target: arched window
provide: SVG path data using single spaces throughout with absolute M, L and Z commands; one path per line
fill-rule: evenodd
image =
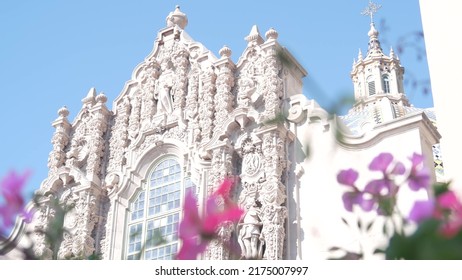
M 156 164 L 146 181 L 146 187 L 136 193 L 130 201 L 130 209 L 127 220 L 126 259 L 153 259 L 168 260 L 174 258 L 179 249 L 178 232 L 178 226 L 182 215 L 181 208 L 185 189 L 192 188 L 195 193 L 195 187 L 189 179 L 183 179 L 181 167 L 176 158 L 164 158 Z
M 390 91 L 389 76 L 387 75 L 383 75 L 382 78 L 383 83 L 383 87 L 384 93 L 390 93 Z
M 368 88 L 369 96 L 374 95 L 375 95 L 376 92 L 375 85 L 374 77 L 373 76 L 369 76 L 366 81 L 366 82 L 368 86 Z

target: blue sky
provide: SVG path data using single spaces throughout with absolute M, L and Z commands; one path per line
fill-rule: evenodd
M 12 168 L 21 172 L 29 168 L 33 173 L 28 185 L 28 190 L 37 189 L 48 173 L 47 164 L 48 155 L 52 148 L 50 141 L 54 131 L 51 122 L 56 119 L 58 109 L 66 105 L 70 111 L 70 121 L 76 116 L 89 89 L 93 87 L 107 95 L 110 110 L 113 101 L 120 93 L 134 68 L 150 53 L 158 30 L 166 26 L 165 18 L 177 3 L 190 20 L 186 32 L 218 56 L 218 50 L 225 44 L 233 51 L 232 58 L 236 62 L 246 46 L 245 38 L 255 23 L 263 35 L 271 26 L 279 32 L 279 43 L 288 48 L 309 73 L 305 81 L 304 94 L 327 108 L 343 95 L 352 95 L 352 85 L 349 75 L 353 60 L 357 56 L 359 47 L 366 54 L 368 40 L 369 18 L 359 14 L 367 5 L 368 0 L 296 1 L 229 1 L 225 2 L 199 0 L 189 1 L 151 0 L 121 1 L 97 0 L 62 1 L 52 0 L 2 0 L 0 4 L 0 94 L 1 98 L 0 123 L 0 177 Z M 406 93 L 415 107 L 433 107 L 431 92 L 424 94 L 422 87 L 413 87 L 413 81 L 429 79 L 427 63 L 424 55 L 420 60 L 413 44 L 424 50 L 424 42 L 413 35 L 417 31 L 422 31 L 418 0 L 376 0 L 383 6 L 375 18 L 384 52 L 388 54 L 391 45 L 397 50 L 398 45 L 405 46 L 399 56 L 405 69 Z

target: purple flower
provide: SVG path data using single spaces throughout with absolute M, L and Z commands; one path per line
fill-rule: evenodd
M 374 196 L 392 195 L 394 193 L 393 182 L 390 180 L 386 178 L 382 179 L 379 179 L 370 181 L 365 187 L 364 191 L 373 195 Z M 384 194 L 383 190 L 387 190 Z
M 430 184 L 430 174 L 429 169 L 425 166 L 423 162 L 424 160 L 424 156 L 414 153 L 410 159 L 412 164 L 411 170 L 408 179 L 408 183 L 411 190 L 416 191 L 423 189 L 427 189 Z
M 391 172 L 392 174 L 397 175 L 403 175 L 406 171 L 406 169 L 403 163 L 399 162 L 398 161 Z
M 374 200 L 372 199 L 367 199 L 364 197 L 364 193 L 357 191 L 353 191 L 355 192 L 345 192 L 342 196 L 343 203 L 346 210 L 350 212 L 352 212 L 353 209 L 353 205 L 357 205 L 361 207 L 365 212 L 371 211 L 374 205 Z
M 350 169 L 340 171 L 337 176 L 337 181 L 342 184 L 345 185 L 354 187 L 355 182 L 357 179 L 359 174 L 358 173 L 356 170 L 350 168 Z
M 408 219 L 417 223 L 419 223 L 424 220 L 432 217 L 434 213 L 435 209 L 435 204 L 434 200 L 427 200 L 425 201 L 416 201 L 413 206 L 410 212 Z
M 373 171 L 381 171 L 384 173 L 385 173 L 388 167 L 393 160 L 393 158 L 392 154 L 388 153 L 381 153 L 373 159 L 369 166 L 369 169 Z

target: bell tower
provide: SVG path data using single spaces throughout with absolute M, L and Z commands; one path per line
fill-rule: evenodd
M 370 29 L 368 33 L 369 40 L 367 53 L 364 58 L 360 48 L 358 58 L 354 60 L 352 70 L 350 74 L 354 85 L 355 104 L 349 113 L 358 112 L 364 112 L 377 124 L 379 124 L 403 116 L 405 112 L 404 106 L 410 106 L 409 102 L 404 92 L 403 81 L 404 67 L 401 66 L 399 59 L 391 48 L 388 56 L 384 54 L 379 39 L 379 33 L 375 27 L 374 20 L 374 15 L 382 6 L 369 1 L 369 5 L 362 13 L 362 15 L 370 16 Z

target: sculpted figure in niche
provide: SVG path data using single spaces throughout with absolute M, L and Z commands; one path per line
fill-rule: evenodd
M 160 89 L 156 97 L 157 99 L 157 112 L 160 113 L 169 113 L 173 112 L 172 96 L 171 95 L 170 90 L 171 92 L 171 88 L 166 82 Z
M 261 237 L 262 222 L 260 218 L 261 208 L 260 210 L 261 205 L 259 201 L 255 201 L 255 203 L 249 208 L 239 224 L 238 225 L 238 242 L 240 246 L 241 250 L 241 256 L 247 259 L 261 259 L 263 254 L 263 249 L 264 241 Z
M 237 98 L 238 107 L 248 107 L 250 104 L 250 100 L 251 96 L 255 91 L 256 89 L 254 81 L 252 79 L 243 77 L 239 80 L 238 85 L 239 83 L 239 89 L 238 93 Z

